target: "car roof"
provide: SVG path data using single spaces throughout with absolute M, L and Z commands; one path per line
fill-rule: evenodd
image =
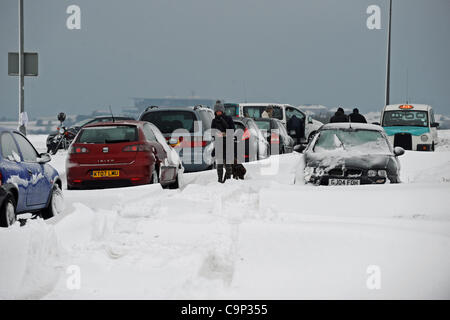
M 103 126 L 124 125 L 132 125 L 141 126 L 148 122 L 143 121 L 133 120 L 119 120 L 117 121 L 111 121 L 105 122 L 88 124 L 82 128 L 98 127 Z
M 0 132 L 16 132 L 20 133 L 16 128 L 4 127 L 0 126 Z
M 323 125 L 320 129 L 320 130 L 333 129 L 356 129 L 365 130 L 380 131 L 384 131 L 384 130 L 381 126 L 372 124 L 361 123 L 347 122 L 343 122 L 341 123 L 330 123 Z
M 402 104 L 394 104 L 385 106 L 384 111 L 401 110 L 410 110 L 429 111 L 431 108 L 432 110 L 431 106 L 424 104 L 415 104 L 406 103 Z M 410 105 L 414 108 L 410 109 L 400 109 L 399 107 L 403 105 Z
M 277 106 L 279 107 L 288 106 L 292 107 L 293 106 L 289 104 L 275 103 L 240 103 L 239 106 L 244 106 L 242 107 L 249 106 L 257 106 L 266 107 L 270 105 L 271 106 Z
M 189 110 L 193 111 L 198 110 L 209 110 L 213 111 L 211 109 L 205 106 L 197 105 L 199 106 L 151 106 L 147 107 L 143 113 L 154 111 L 170 111 L 177 110 L 184 111 Z

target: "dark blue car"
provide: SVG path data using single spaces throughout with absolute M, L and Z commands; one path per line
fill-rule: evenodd
M 62 189 L 62 183 L 58 173 L 53 167 L 47 163 L 51 160 L 48 154 L 39 154 L 27 138 L 18 131 L 0 127 L 0 227 L 7 227 L 13 224 L 16 220 L 17 214 L 26 213 L 36 213 L 41 215 L 45 219 L 51 218 L 60 212 L 63 206 Z

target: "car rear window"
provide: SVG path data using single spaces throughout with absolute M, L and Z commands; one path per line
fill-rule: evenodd
M 245 127 L 243 123 L 235 121 L 234 124 L 235 124 L 235 128 L 236 130 L 240 129 L 244 131 L 245 129 Z
M 175 110 L 171 111 L 155 111 L 144 114 L 141 120 L 150 122 L 156 126 L 163 134 L 168 134 L 173 133 L 177 129 L 184 129 L 192 133 L 194 132 L 194 121 L 197 120 L 194 112 L 188 111 L 182 111 Z
M 239 116 L 239 105 L 237 104 L 224 104 L 225 110 L 225 114 L 232 117 L 237 116 Z
M 260 130 L 265 130 L 270 131 L 271 127 L 270 129 L 270 122 L 268 121 L 255 121 L 255 122 Z
M 77 143 L 84 143 L 103 144 L 114 143 L 133 142 L 138 140 L 138 131 L 136 126 L 100 126 L 98 127 L 92 127 L 84 128 L 81 132 L 78 139 Z

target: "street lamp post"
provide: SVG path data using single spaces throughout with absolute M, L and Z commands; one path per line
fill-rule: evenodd
M 385 96 L 385 105 L 389 105 L 390 103 L 390 55 L 391 47 L 390 49 L 391 43 L 391 26 L 392 6 L 392 0 L 389 0 L 389 9 L 387 37 L 387 56 L 386 67 Z
M 24 18 L 23 11 L 23 0 L 19 0 L 19 50 L 18 54 L 19 58 L 19 130 L 26 136 L 26 129 L 24 121 L 24 62 L 24 25 L 23 16 Z

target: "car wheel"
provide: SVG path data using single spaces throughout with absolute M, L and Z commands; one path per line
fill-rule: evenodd
M 8 227 L 15 223 L 16 219 L 16 202 L 13 195 L 9 192 L 1 208 L 0 209 L 0 227 Z
M 42 218 L 47 219 L 49 219 L 62 213 L 64 209 L 64 200 L 62 191 L 59 186 L 60 185 L 55 184 L 52 189 L 52 191 L 49 202 L 48 207 L 42 210 L 41 213 Z

